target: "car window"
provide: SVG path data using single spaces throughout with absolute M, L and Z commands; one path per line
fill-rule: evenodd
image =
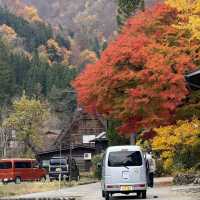
M 12 168 L 12 163 L 10 162 L 1 162 L 0 165 L 0 169 L 8 169 Z
M 50 165 L 66 165 L 67 163 L 66 159 L 61 159 L 57 158 L 59 159 L 51 159 L 50 161 Z
M 31 162 L 27 162 L 17 161 L 14 163 L 15 168 L 31 168 Z
M 113 167 L 131 166 L 141 166 L 142 164 L 142 160 L 141 153 L 138 151 L 116 151 L 118 152 L 113 152 L 109 153 L 108 164 L 108 166 Z

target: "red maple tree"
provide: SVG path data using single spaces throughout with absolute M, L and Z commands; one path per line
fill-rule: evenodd
M 109 44 L 108 48 L 103 52 L 100 59 L 96 64 L 88 65 L 84 71 L 77 77 L 73 84 L 76 90 L 79 104 L 89 112 L 98 113 L 121 121 L 123 125 L 119 128 L 121 133 L 128 134 L 146 127 L 152 127 L 171 122 L 173 119 L 173 115 L 176 109 L 181 103 L 188 93 L 184 77 L 185 71 L 192 70 L 196 67 L 194 62 L 195 52 L 191 47 L 191 42 L 189 43 L 187 34 L 182 30 L 176 29 L 173 25 L 178 19 L 176 10 L 164 4 L 160 4 L 150 9 L 140 13 L 130 19 L 125 26 L 121 34 L 119 34 L 115 41 Z

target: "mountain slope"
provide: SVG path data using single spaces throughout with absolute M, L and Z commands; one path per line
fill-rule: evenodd
M 117 0 L 54 0 L 0 0 L 0 5 L 6 4 L 8 8 L 14 10 L 19 9 L 20 4 L 35 6 L 31 9 L 25 9 L 31 11 L 30 16 L 35 15 L 36 20 L 38 18 L 37 14 L 45 21 L 49 23 L 53 26 L 56 31 L 62 29 L 67 35 L 67 33 L 73 36 L 80 46 L 81 49 L 90 48 L 92 42 L 96 37 L 100 37 L 104 36 L 107 40 L 108 39 L 113 36 L 113 32 L 117 30 L 117 24 L 116 20 L 117 12 Z M 164 0 L 145 0 L 146 6 L 147 7 Z M 38 9 L 34 10 L 34 7 Z

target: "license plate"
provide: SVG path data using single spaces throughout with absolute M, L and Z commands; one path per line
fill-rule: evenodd
M 121 191 L 132 191 L 133 190 L 133 186 L 122 186 L 120 187 Z

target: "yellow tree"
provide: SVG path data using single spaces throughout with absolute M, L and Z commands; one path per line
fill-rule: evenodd
M 46 51 L 48 55 L 49 59 L 51 63 L 56 62 L 58 63 L 59 62 L 67 66 L 69 65 L 69 61 L 70 55 L 71 54 L 69 50 L 63 47 L 60 47 L 58 43 L 53 39 L 49 39 L 47 42 L 46 49 Z
M 80 65 L 84 65 L 90 63 L 96 63 L 97 61 L 97 57 L 94 51 L 91 51 L 87 49 L 85 50 L 84 50 L 81 52 L 79 60 L 80 64 Z
M 179 121 L 174 125 L 157 128 L 155 130 L 157 134 L 155 138 L 153 139 L 152 146 L 155 150 L 159 151 L 164 162 L 164 165 L 165 169 L 169 170 L 173 169 L 173 167 L 177 165 L 177 164 L 184 168 L 188 168 L 192 167 L 197 163 L 200 161 L 200 158 L 197 157 L 199 151 L 200 145 L 200 120 L 196 119 L 191 120 L 193 121 Z
M 166 3 L 173 7 L 177 9 L 179 13 L 180 22 L 179 23 L 176 27 L 189 31 L 191 34 L 191 39 L 196 39 L 200 40 L 200 1 L 198 0 L 166 0 Z
M 38 12 L 38 10 L 33 6 L 28 6 L 22 5 L 20 9 L 18 9 L 16 13 L 20 16 L 21 16 L 25 19 L 31 22 L 42 22 L 42 20 L 39 15 Z
M 38 12 L 38 10 L 32 5 L 27 5 L 21 0 L 1 0 L 3 4 L 7 6 L 11 12 L 13 12 L 17 15 L 22 17 L 27 20 L 31 22 L 42 22 L 42 20 L 39 15 Z
M 18 100 L 14 101 L 13 106 L 13 112 L 8 118 L 4 120 L 3 124 L 3 128 L 5 128 L 16 131 L 18 139 L 23 142 L 25 146 L 23 154 L 26 155 L 31 151 L 32 153 L 36 154 L 38 150 L 39 144 L 41 144 L 41 140 L 42 138 L 40 134 L 40 129 L 44 121 L 48 116 L 48 112 L 45 105 L 44 105 L 38 100 L 34 99 L 30 99 L 26 96 L 24 95 Z
M 39 15 L 38 12 L 38 10 L 33 6 L 25 6 L 23 10 L 23 12 L 22 16 L 29 21 L 35 22 L 39 21 L 37 22 L 42 22 L 42 20 Z
M 61 63 L 66 66 L 70 67 L 69 64 L 70 66 L 69 58 L 70 60 L 71 52 L 66 48 L 58 46 L 60 45 L 53 39 L 49 39 L 46 45 L 41 45 L 38 49 L 40 59 L 44 61 L 44 62 L 48 62 L 51 66 L 52 63 Z
M 15 40 L 16 40 L 17 36 L 17 35 L 14 29 L 9 26 L 5 24 L 4 24 L 0 26 L 0 36 L 2 36 L 3 40 L 4 42 L 4 40 L 8 42 L 9 43 L 10 43 Z

